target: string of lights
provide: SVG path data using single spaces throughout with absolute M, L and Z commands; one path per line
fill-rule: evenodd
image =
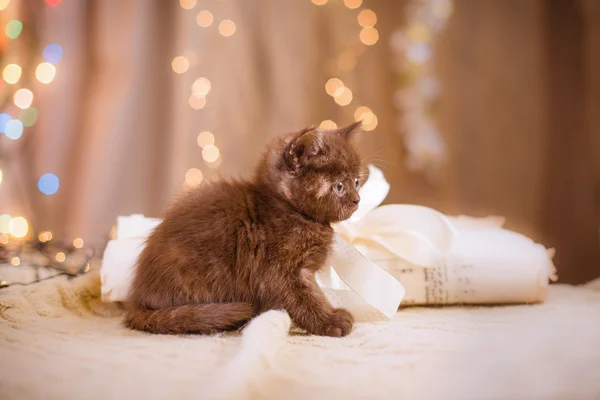
M 4 25 L 4 36 L 0 35 L 0 54 L 2 77 L 0 84 L 0 180 L 0 191 L 12 174 L 8 166 L 8 156 L 18 154 L 20 141 L 27 131 L 37 123 L 39 114 L 35 104 L 34 90 L 38 84 L 47 85 L 53 81 L 57 72 L 56 66 L 63 57 L 63 49 L 59 44 L 40 42 L 34 23 L 21 17 L 31 4 L 18 0 L 0 0 L 0 25 Z M 9 263 L 14 266 L 26 265 L 36 269 L 43 268 L 56 270 L 58 275 L 74 276 L 89 271 L 93 250 L 84 248 L 84 239 L 76 238 L 68 245 L 54 239 L 52 233 L 48 231 L 37 234 L 24 216 L 15 216 L 4 212 L 0 217 L 0 263 Z M 36 182 L 41 196 L 51 196 L 57 193 L 60 187 L 60 180 L 56 174 L 49 171 L 40 176 Z M 57 7 L 62 0 L 46 0 L 39 7 Z M 27 284 L 22 282 L 8 283 L 0 278 L 0 288 L 16 284 Z
M 407 167 L 411 170 L 425 173 L 426 177 L 434 182 L 438 179 L 446 158 L 446 150 L 443 138 L 436 125 L 434 118 L 435 103 L 440 94 L 440 85 L 436 75 L 433 57 L 436 39 L 445 27 L 452 13 L 453 0 L 411 0 L 407 5 L 406 23 L 392 34 L 390 44 L 395 57 L 394 61 L 398 79 L 398 88 L 394 96 L 394 104 L 400 113 L 397 125 L 398 132 L 403 136 L 407 155 Z
M 339 106 L 344 108 L 345 114 L 351 114 L 355 121 L 363 121 L 362 130 L 371 131 L 377 127 L 378 121 L 377 117 L 373 110 L 365 105 L 357 106 L 353 113 L 345 108 L 353 104 L 360 104 L 361 102 L 349 86 L 345 84 L 341 78 L 345 74 L 352 72 L 355 68 L 361 55 L 365 53 L 367 47 L 375 45 L 379 39 L 379 33 L 375 26 L 377 22 L 377 15 L 372 9 L 364 8 L 363 0 L 344 0 L 344 6 L 353 12 L 357 11 L 358 33 L 356 39 L 351 41 L 337 57 L 326 61 L 325 70 L 328 75 L 332 76 L 325 84 L 325 91 Z M 319 126 L 324 129 L 333 129 L 338 126 L 336 122 L 331 120 L 323 120 Z M 316 6 L 326 6 L 330 0 L 311 0 Z
M 205 130 L 197 134 L 196 141 L 198 146 L 201 150 L 201 155 L 207 167 L 214 169 L 218 168 L 222 160 L 222 156 L 220 150 L 215 143 L 215 137 L 213 133 Z M 209 29 L 216 25 L 219 34 L 225 38 L 228 38 L 235 34 L 237 27 L 233 20 L 225 18 L 217 23 L 215 16 L 210 10 L 203 9 L 198 11 L 196 15 L 196 22 L 199 27 Z M 188 100 L 188 104 L 192 109 L 196 111 L 204 109 L 207 104 L 207 98 L 212 88 L 212 84 L 208 77 L 200 76 L 194 80 L 190 88 L 190 94 Z M 183 74 L 191 70 L 196 66 L 197 56 L 193 51 L 187 51 L 180 55 L 175 57 L 172 62 L 172 68 L 175 73 L 179 74 Z M 184 187 L 189 188 L 200 184 L 203 180 L 204 176 L 203 172 L 199 168 L 193 167 L 186 172 L 184 179 Z M 197 0 L 180 0 L 180 6 L 185 10 L 191 12 L 196 12 L 195 8 L 197 4 Z

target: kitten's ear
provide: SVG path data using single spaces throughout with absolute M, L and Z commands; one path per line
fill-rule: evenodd
M 311 128 L 304 129 L 297 134 L 286 151 L 285 158 L 288 165 L 294 170 L 296 170 L 303 166 L 312 158 L 320 154 L 324 146 L 323 143 L 323 133 L 312 126 Z
M 330 132 L 338 135 L 345 139 L 350 139 L 353 135 L 354 133 L 358 131 L 362 124 L 362 121 L 358 121 L 354 123 L 347 126 L 338 128 L 331 131 Z

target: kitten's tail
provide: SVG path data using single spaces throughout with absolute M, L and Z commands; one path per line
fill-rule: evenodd
M 250 303 L 211 303 L 205 304 L 188 305 L 158 310 L 148 310 L 132 305 L 127 311 L 124 322 L 125 326 L 137 330 L 160 334 L 175 334 L 194 333 L 207 334 L 239 327 L 254 316 L 254 309 Z

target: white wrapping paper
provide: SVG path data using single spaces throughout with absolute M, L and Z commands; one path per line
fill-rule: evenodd
M 524 236 L 502 228 L 503 219 L 495 217 L 476 219 L 463 216 L 452 218 L 424 206 L 394 204 L 378 207 L 388 194 L 389 186 L 380 170 L 370 165 L 370 177 L 361 189 L 361 202 L 357 211 L 350 219 L 335 226 L 336 234 L 328 265 L 317 274 L 317 281 L 328 299 L 334 306 L 347 308 L 358 322 L 387 320 L 393 318 L 401 302 L 406 305 L 527 303 L 543 301 L 547 295 L 549 278 L 554 278 L 554 267 L 551 261 L 553 250 L 548 250 Z M 146 237 L 161 220 L 134 215 L 129 217 L 119 217 L 117 239 L 108 242 L 101 269 L 103 301 L 125 301 L 133 275 L 133 269 Z

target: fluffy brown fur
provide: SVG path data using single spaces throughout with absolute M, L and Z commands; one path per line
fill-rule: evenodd
M 168 209 L 163 221 L 150 236 L 137 264 L 136 273 L 129 296 L 125 324 L 132 329 L 164 334 L 207 333 L 238 328 L 258 313 L 270 309 L 285 309 L 297 325 L 312 334 L 338 337 L 347 335 L 352 330 L 353 318 L 347 310 L 332 308 L 315 282 L 314 273 L 323 266 L 331 246 L 334 233 L 330 223 L 348 219 L 357 208 L 359 200 L 358 187 L 361 163 L 348 138 L 360 124 L 329 131 L 311 128 L 281 136 L 270 144 L 258 166 L 253 181 L 219 182 L 200 186 L 192 190 Z

